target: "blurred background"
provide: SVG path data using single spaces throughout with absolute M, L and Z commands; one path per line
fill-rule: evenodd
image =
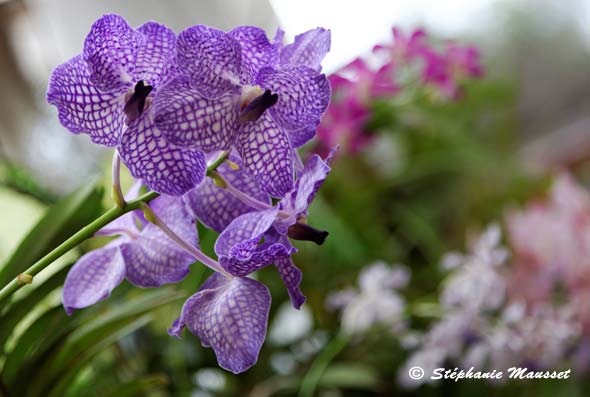
M 568 173 L 583 202 L 588 201 L 587 187 L 590 181 L 590 0 L 410 0 L 406 1 L 268 0 L 168 1 L 0 0 L 0 263 L 7 261 L 26 234 L 44 215 L 46 209 L 76 189 L 93 181 L 108 187 L 111 151 L 91 144 L 87 136 L 70 135 L 58 122 L 56 109 L 44 101 L 51 69 L 80 52 L 91 24 L 104 13 L 119 13 L 135 26 L 153 18 L 178 32 L 190 25 L 205 24 L 228 30 L 239 25 L 262 26 L 271 38 L 280 26 L 290 41 L 298 33 L 320 26 L 332 29 L 332 48 L 323 64 L 325 74 L 348 77 L 340 93 L 345 96 L 359 87 L 362 73 L 354 61 L 360 57 L 371 64 L 376 43 L 391 47 L 393 25 L 409 37 L 418 28 L 427 33 L 429 46 L 443 54 L 450 42 L 475 48 L 481 71 L 471 73 L 460 61 L 451 72 L 459 87 L 449 95 L 435 75 L 429 84 L 421 68 L 429 66 L 408 58 L 392 59 L 396 87 L 385 96 L 369 91 L 362 100 L 365 111 L 360 119 L 341 121 L 337 108 L 324 120 L 318 141 L 303 150 L 322 153 L 335 142 L 342 145 L 325 188 L 311 210 L 311 223 L 331 232 L 324 247 L 301 244 L 295 261 L 304 272 L 303 290 L 309 300 L 300 312 L 293 310 L 275 272 L 263 271 L 257 276 L 269 284 L 274 298 L 268 337 L 257 366 L 238 377 L 218 369 L 212 352 L 201 348 L 198 339 L 188 334 L 180 341 L 168 337 L 166 329 L 178 313 L 183 298 L 194 292 L 205 274 L 198 269 L 166 295 L 142 297 L 143 291 L 121 287 L 112 299 L 73 317 L 72 330 L 53 338 L 19 351 L 23 337 L 34 338 L 28 329 L 42 320 L 66 321 L 55 290 L 22 321 L 0 321 L 0 341 L 5 343 L 0 365 L 4 373 L 1 391 L 8 395 L 12 386 L 36 372 L 46 380 L 26 395 L 42 395 L 52 382 L 49 357 L 62 350 L 72 354 L 67 364 L 67 387 L 51 392 L 61 396 L 128 395 L 205 397 L 221 395 L 296 396 L 302 383 L 314 384 L 311 396 L 469 395 L 475 390 L 494 391 L 503 388 L 512 395 L 548 395 L 566 386 L 568 395 L 582 395 L 589 385 L 590 349 L 586 323 L 579 323 L 587 345 L 566 342 L 588 353 L 576 358 L 581 364 L 573 381 L 492 385 L 484 381 L 417 386 L 405 384 L 399 373 L 414 350 L 420 350 L 435 324 L 448 314 L 439 298 L 449 272 L 441 267 L 446 252 L 470 252 L 470 242 L 492 222 L 499 222 L 504 233 L 500 243 L 512 250 L 515 263 L 524 255 L 506 221 L 508 213 L 528 210 L 532 201 L 550 207 L 555 195 L 555 175 Z M 379 320 L 352 336 L 342 331 L 347 314 L 329 310 L 350 305 L 350 299 L 338 300 L 333 293 L 356 285 L 358 273 L 375 261 L 404 264 L 409 279 L 398 293 L 404 303 L 394 319 L 405 331 L 379 328 Z M 67 198 L 81 205 L 69 227 L 100 212 L 109 199 L 96 189 Z M 96 323 L 112 317 L 113 301 L 132 302 L 142 298 L 132 322 L 121 322 L 105 337 Z M 104 244 L 105 240 L 93 239 L 63 261 L 64 267 L 86 250 Z M 93 334 L 76 337 L 75 325 L 94 320 Z M 203 228 L 201 238 L 205 250 L 210 250 L 216 236 Z M 590 281 L 590 260 L 582 255 L 578 258 L 582 274 Z M 569 368 L 571 355 L 550 361 L 549 366 Z M 533 223 L 524 227 L 533 235 L 541 233 Z M 459 355 L 449 355 L 443 361 L 457 364 Z M 589 297 L 590 282 L 577 289 Z M 365 324 L 349 312 L 348 323 Z M 379 299 L 368 304 L 379 315 Z M 576 236 L 590 236 L 590 229 L 581 228 Z M 545 230 L 546 245 L 555 231 Z M 579 219 L 590 218 L 584 206 Z M 353 112 L 344 102 L 343 113 Z M 585 237 L 580 244 L 590 249 Z

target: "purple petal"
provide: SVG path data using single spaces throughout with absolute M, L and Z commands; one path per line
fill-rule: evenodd
M 247 84 L 253 81 L 254 77 L 262 67 L 275 65 L 278 60 L 278 51 L 277 46 L 272 44 L 268 39 L 264 30 L 257 27 L 249 26 L 240 26 L 227 33 L 232 37 L 238 41 L 241 47 L 242 61 L 242 83 Z
M 87 62 L 90 73 L 90 81 L 99 89 L 103 91 L 115 91 L 120 93 L 124 92 L 134 83 L 133 76 L 138 51 L 145 39 L 141 34 L 129 26 L 125 19 L 115 14 L 109 14 L 102 17 L 93 24 L 84 44 L 83 59 Z
M 278 208 L 274 207 L 267 210 L 252 212 L 242 215 L 233 220 L 229 225 L 219 236 L 215 245 L 215 251 L 218 256 L 229 256 L 231 249 L 236 245 L 248 241 L 253 241 L 257 243 L 265 232 L 269 229 L 276 218 L 278 213 Z
M 217 187 L 210 178 L 206 178 L 201 184 L 186 194 L 184 198 L 189 208 L 202 223 L 220 233 L 229 225 L 231 221 L 241 215 L 255 210 L 224 189 Z M 269 196 L 263 193 L 255 182 L 246 175 L 241 169 L 237 170 L 233 170 L 225 163 L 217 168 L 217 172 L 229 183 L 246 194 L 263 202 L 271 204 Z M 231 155 L 230 159 L 240 166 L 241 162 L 239 157 Z
M 284 41 L 285 31 L 278 27 L 273 38 L 272 43 L 279 49 L 285 48 L 284 47 Z
M 239 92 L 232 90 L 215 99 L 207 99 L 200 95 L 191 85 L 187 76 L 179 76 L 171 81 L 162 88 L 155 97 L 154 104 L 155 119 L 156 125 L 170 143 L 184 147 L 197 148 L 207 152 L 218 150 L 224 150 L 229 149 L 234 140 L 238 125 L 238 106 Z
M 150 206 L 156 215 L 181 238 L 193 246 L 198 247 L 198 236 L 194 218 L 188 212 L 184 204 L 184 200 L 180 197 L 162 195 L 150 202 Z M 142 237 L 147 237 L 155 239 L 166 237 L 165 235 L 157 226 L 150 223 L 145 226 L 141 233 Z
M 101 92 L 89 81 L 89 70 L 81 56 L 77 56 L 55 68 L 50 79 L 47 95 L 47 102 L 57 107 L 61 124 L 73 133 L 87 133 L 93 142 L 107 146 L 114 146 L 118 143 L 124 124 L 124 94 L 108 92 Z
M 305 65 L 317 71 L 321 71 L 321 62 L 330 49 L 331 39 L 331 32 L 322 28 L 316 28 L 296 36 L 294 42 L 286 46 L 281 50 L 280 57 L 280 65 Z
M 289 130 L 298 130 L 319 122 L 320 118 L 327 108 L 331 95 L 329 82 L 325 75 L 305 66 L 286 66 L 280 69 L 275 69 L 268 67 L 261 69 L 257 77 L 257 83 L 264 89 L 269 89 L 273 93 L 278 94 L 278 102 L 269 111 L 279 125 Z
M 118 218 L 101 229 L 95 233 L 95 236 L 106 236 L 125 235 L 130 236 L 138 232 L 136 224 L 137 217 L 135 212 L 133 211 Z
M 241 64 L 241 51 L 240 44 L 228 34 L 218 29 L 202 25 L 198 25 L 189 28 L 180 33 L 177 44 L 178 58 L 178 64 L 180 68 L 188 73 L 191 78 L 191 82 L 201 95 L 208 98 L 217 98 L 240 82 Z
M 90 252 L 82 256 L 70 270 L 65 281 L 62 296 L 63 305 L 68 315 L 72 313 L 74 309 L 81 309 L 92 305 L 108 297 L 113 289 L 120 284 L 125 276 L 125 265 L 120 251 L 118 246 L 119 242 L 116 241 L 104 247 Z
M 290 139 L 291 144 L 294 148 L 298 148 L 302 146 L 308 142 L 315 137 L 317 128 L 319 121 L 313 123 L 309 126 L 297 130 L 289 131 L 288 135 Z
M 245 276 L 250 274 L 259 269 L 276 262 L 288 258 L 295 249 L 288 249 L 285 245 L 277 243 L 265 243 L 258 246 L 258 239 L 251 239 L 235 245 L 231 249 L 228 256 L 222 256 L 218 259 L 220 264 L 226 271 L 235 276 Z
M 297 151 L 293 151 L 293 157 L 295 174 L 298 175 L 300 175 L 304 168 L 304 165 L 302 160 L 301 157 Z
M 261 189 L 274 197 L 282 198 L 293 186 L 293 153 L 286 133 L 266 113 L 255 122 L 248 122 L 243 125 L 238 133 L 237 140 L 237 148 L 243 162 L 245 171 L 260 185 Z
M 182 330 L 185 326 L 195 335 L 199 337 L 203 346 L 212 348 L 221 367 L 236 374 L 243 372 L 255 364 L 265 338 L 271 299 L 268 289 L 258 281 L 246 278 L 234 278 L 230 280 L 217 273 L 210 277 L 199 291 L 187 300 L 183 307 L 180 317 L 169 330 L 170 335 L 179 337 Z
M 133 284 L 140 287 L 157 287 L 169 283 L 174 283 L 182 280 L 189 273 L 189 265 L 194 262 L 194 258 L 189 255 L 170 240 L 160 240 L 148 238 L 140 238 L 133 242 L 126 243 L 121 246 L 121 251 L 125 261 L 127 271 L 126 278 Z
M 300 285 L 302 278 L 302 271 L 296 267 L 291 257 L 289 256 L 275 260 L 275 265 L 283 282 L 286 287 L 293 306 L 297 309 L 299 309 L 306 299 L 300 289 Z M 264 238 L 270 243 L 277 243 L 282 245 L 291 252 L 295 251 L 287 237 L 279 235 L 272 228 Z
M 336 149 L 335 147 L 329 154 L 325 161 L 319 156 L 315 154 L 307 161 L 296 182 L 295 187 L 281 202 L 280 208 L 290 216 L 279 218 L 275 221 L 274 226 L 277 231 L 282 234 L 287 234 L 289 227 L 295 223 L 300 214 L 306 214 L 308 208 L 330 171 L 329 163 Z
M 189 266 L 196 260 L 181 248 L 154 224 L 147 223 L 139 237 L 127 243 L 121 245 L 121 251 L 125 260 L 127 272 L 126 277 L 133 284 L 142 287 L 156 287 L 163 284 L 177 282 L 183 279 L 189 272 Z M 198 238 L 195 224 L 185 208 L 181 197 L 161 196 L 151 202 L 150 206 L 156 215 L 182 239 L 193 246 L 198 247 Z
M 296 267 L 291 257 L 285 257 L 287 258 L 282 258 L 275 261 L 275 265 L 286 287 L 292 304 L 294 308 L 299 309 L 306 299 L 305 295 L 301 292 L 300 285 L 302 278 L 302 273 L 300 269 Z
M 294 208 L 297 213 L 304 211 L 311 203 L 319 189 L 327 177 L 331 169 L 328 164 L 318 155 L 313 155 L 306 163 L 303 171 L 298 178 L 296 186 L 297 193 L 295 197 Z
M 136 29 L 146 38 L 137 52 L 137 58 L 134 73 L 134 80 L 137 81 L 143 80 L 148 86 L 157 87 L 174 71 L 176 52 L 175 48 L 176 42 L 176 34 L 170 29 L 163 25 L 153 22 L 147 22 Z
M 160 131 L 154 126 L 152 111 L 145 111 L 142 115 L 130 124 L 122 136 L 120 145 L 118 149 L 122 160 L 135 178 L 141 179 L 154 191 L 171 195 L 181 195 L 192 189 L 203 180 L 206 170 L 206 161 L 205 156 L 201 151 L 178 148 L 173 146 L 164 139 Z

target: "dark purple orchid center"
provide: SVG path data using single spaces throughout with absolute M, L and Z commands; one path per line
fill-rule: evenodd
M 278 94 L 272 94 L 270 90 L 266 90 L 263 94 L 256 97 L 251 101 L 241 110 L 239 118 L 241 122 L 249 122 L 258 120 L 266 110 L 276 104 L 278 100 Z
M 319 245 L 322 245 L 329 234 L 327 231 L 322 231 L 314 228 L 304 223 L 299 223 L 299 222 L 289 226 L 287 236 L 295 240 L 311 241 Z
M 153 87 L 149 85 L 145 85 L 143 80 L 140 80 L 135 86 L 134 91 L 131 95 L 127 100 L 124 108 L 124 112 L 127 117 L 125 122 L 128 124 L 132 122 L 138 118 L 142 114 L 145 107 L 146 100 L 148 96 L 153 89 Z

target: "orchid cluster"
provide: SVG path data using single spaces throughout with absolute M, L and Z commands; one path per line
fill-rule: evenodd
M 304 165 L 295 150 L 313 138 L 330 99 L 330 82 L 321 72 L 321 61 L 330 49 L 330 31 L 318 28 L 296 36 L 293 43 L 284 45 L 282 30 L 270 41 L 262 29 L 246 25 L 227 32 L 199 24 L 177 34 L 165 26 L 151 21 L 134 29 L 119 15 L 105 15 L 94 23 L 84 43 L 83 52 L 53 70 L 46 99 L 58 109 L 60 122 L 74 134 L 86 133 L 94 143 L 115 148 L 113 167 L 115 200 L 122 209 L 144 186 L 160 195 L 149 203 L 141 202 L 141 210 L 129 211 L 96 233 L 116 237 L 108 245 L 83 255 L 69 272 L 63 290 L 63 304 L 68 314 L 107 298 L 124 279 L 139 287 L 154 287 L 183 280 L 195 259 L 215 271 L 187 301 L 169 333 L 178 338 L 185 327 L 215 352 L 221 367 L 238 374 L 255 364 L 265 338 L 271 298 L 267 286 L 246 276 L 273 263 L 285 283 L 294 307 L 299 308 L 306 300 L 299 287 L 303 275 L 290 258 L 296 250 L 290 239 L 311 241 L 322 244 L 328 233 L 307 225 L 307 209 L 330 171 L 329 160 L 313 155 Z M 199 251 L 196 221 L 220 233 L 215 245 L 216 260 Z M 118 181 L 119 161 L 123 162 L 137 182 L 123 199 Z
M 530 370 L 546 370 L 572 366 L 579 373 L 589 370 L 590 350 L 588 339 L 590 335 L 590 298 L 588 294 L 590 290 L 590 194 L 567 175 L 562 175 L 555 182 L 548 200 L 534 202 L 523 211 L 509 213 L 507 219 L 507 236 L 512 252 L 500 245 L 501 233 L 499 225 L 492 225 L 472 245 L 471 252 L 466 255 L 451 253 L 444 258 L 444 267 L 453 269 L 447 280 L 440 297 L 443 316 L 421 339 L 420 345 L 400 371 L 400 382 L 409 387 L 416 387 L 423 381 L 408 379 L 407 370 L 414 366 L 421 366 L 427 372 L 450 361 L 465 368 L 471 367 L 504 370 L 510 367 L 526 367 Z
M 371 141 L 376 131 L 372 131 L 369 125 L 372 118 L 372 108 L 375 101 L 391 100 L 403 96 L 409 96 L 419 88 L 423 88 L 434 93 L 436 97 L 442 100 L 457 100 L 461 96 L 463 83 L 468 80 L 482 77 L 483 73 L 478 48 L 471 46 L 463 46 L 450 41 L 441 49 L 430 43 L 427 34 L 422 30 L 415 30 L 409 37 L 396 27 L 392 28 L 393 40 L 392 44 L 375 46 L 370 57 L 357 58 L 329 77 L 333 90 L 333 99 L 318 130 L 318 136 L 321 144 L 320 151 L 340 143 L 346 151 L 354 154 L 366 147 Z

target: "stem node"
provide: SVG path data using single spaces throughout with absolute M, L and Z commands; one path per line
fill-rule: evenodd
M 143 213 L 144 216 L 147 221 L 153 224 L 158 224 L 158 220 L 156 216 L 150 206 L 146 203 L 142 202 L 141 204 L 140 202 L 140 208 Z
M 33 276 L 29 274 L 23 273 L 22 273 L 17 276 L 18 283 L 22 285 L 29 284 L 31 284 L 33 281 Z

